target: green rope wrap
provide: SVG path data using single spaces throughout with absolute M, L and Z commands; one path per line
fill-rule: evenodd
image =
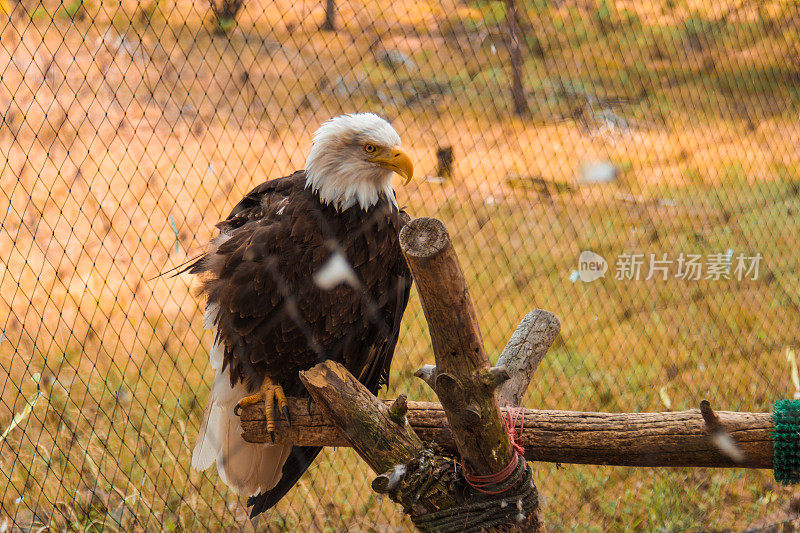
M 800 400 L 780 400 L 775 403 L 773 409 L 773 418 L 775 427 L 772 435 L 774 443 L 774 460 L 773 467 L 774 479 L 781 484 L 794 484 L 800 482 Z

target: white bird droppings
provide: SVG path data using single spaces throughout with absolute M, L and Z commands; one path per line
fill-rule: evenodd
M 742 451 L 730 435 L 724 431 L 716 431 L 712 436 L 712 441 L 721 453 L 736 463 L 742 463 L 745 459 L 744 453 Z
M 356 288 L 360 285 L 356 274 L 343 254 L 337 251 L 333 253 L 326 263 L 314 274 L 313 279 L 316 285 L 323 290 L 330 290 L 342 283 L 346 283 L 352 287 Z

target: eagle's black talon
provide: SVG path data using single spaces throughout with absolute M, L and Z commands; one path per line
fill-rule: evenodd
M 234 415 L 236 416 L 240 416 L 241 411 L 241 407 L 239 403 L 237 403 L 234 407 Z
M 289 410 L 287 406 L 283 406 L 282 408 L 282 412 L 286 420 L 288 425 L 291 425 L 291 421 L 290 414 Z
M 275 442 L 275 433 L 274 431 L 270 431 L 269 433 L 272 444 L 276 443 Z

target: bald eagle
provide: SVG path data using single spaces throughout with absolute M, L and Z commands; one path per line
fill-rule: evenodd
M 410 158 L 400 149 L 400 137 L 388 122 L 372 113 L 342 115 L 326 122 L 315 132 L 304 170 L 266 182 L 249 192 L 218 225 L 219 235 L 212 240 L 208 252 L 187 269 L 201 276 L 206 305 L 203 326 L 216 331 L 209 355 L 210 364 L 216 373 L 192 458 L 192 467 L 202 472 L 216 462 L 219 477 L 236 493 L 247 495 L 252 518 L 273 506 L 289 491 L 318 454 L 321 448 L 243 441 L 238 409 L 264 399 L 268 431 L 274 437 L 276 406 L 290 423 L 286 396 L 307 396 L 298 373 L 328 358 L 340 362 L 374 394 L 386 382 L 412 280 L 398 243 L 398 232 L 410 217 L 398 207 L 391 180 L 395 172 L 409 181 L 414 173 Z

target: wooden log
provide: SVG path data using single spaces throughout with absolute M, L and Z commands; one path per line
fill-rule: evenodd
M 525 458 L 532 461 L 560 463 L 649 467 L 718 467 L 773 468 L 773 445 L 771 436 L 774 426 L 770 413 L 716 411 L 717 422 L 736 443 L 744 455 L 744 461 L 738 464 L 717 447 L 699 410 L 658 413 L 610 413 L 545 410 L 526 410 L 521 444 L 525 447 Z M 312 404 L 310 412 L 306 400 L 289 398 L 293 426 L 287 430 L 284 420 L 278 422 L 277 439 L 284 443 L 287 438 L 298 445 L 329 446 L 350 446 L 318 405 Z M 439 403 L 407 401 L 407 420 L 414 431 L 424 442 L 434 442 L 446 449 L 455 445 L 444 410 Z M 241 419 L 246 439 L 256 442 L 266 442 L 268 438 L 262 403 L 244 408 Z M 388 409 L 393 402 L 384 400 L 384 408 Z
M 494 474 L 503 470 L 513 458 L 513 451 L 493 391 L 480 383 L 475 376 L 488 371 L 489 365 L 478 325 L 477 316 L 458 260 L 444 225 L 436 219 L 417 218 L 402 228 L 399 237 L 400 245 L 412 273 L 429 328 L 436 362 L 435 391 L 446 412 L 459 454 L 472 472 L 479 475 Z
M 404 395 L 390 405 L 380 401 L 339 363 L 327 360 L 306 371 L 300 372 L 300 378 L 318 407 L 316 417 L 322 414 L 333 424 L 323 432 L 328 437 L 343 438 L 345 445 L 352 446 L 359 455 L 379 476 L 373 483 L 374 488 L 389 493 L 400 480 L 405 472 L 403 466 L 418 458 L 425 446 L 411 428 L 405 415 L 406 405 Z M 424 501 L 398 501 L 411 513 L 421 513 L 455 505 L 456 500 L 450 486 L 436 483 Z M 305 404 L 306 413 L 302 413 L 295 399 L 291 404 L 291 412 L 299 416 L 292 417 L 291 440 L 297 444 L 296 438 L 312 432 L 296 431 L 302 422 L 316 418 L 308 411 L 309 404 Z M 250 418 L 243 411 L 242 422 L 244 428 Z M 282 422 L 283 438 L 286 439 L 286 425 Z M 249 434 L 245 440 L 253 440 L 259 438 Z M 262 426 L 266 432 L 266 420 Z M 263 420 L 263 406 L 260 412 Z
M 547 311 L 537 309 L 526 314 L 507 343 L 497 362 L 496 368 L 501 368 L 506 370 L 509 379 L 497 387 L 496 396 L 499 406 L 517 408 L 521 406 L 522 399 L 542 359 L 560 331 L 560 323 L 556 316 Z M 527 527 L 532 530 L 541 530 L 542 519 L 541 514 L 541 509 L 537 508 L 536 512 L 527 518 Z
M 414 433 L 406 421 L 399 423 L 391 415 L 388 407 L 376 398 L 341 365 L 333 361 L 328 360 L 307 371 L 300 372 L 300 378 L 312 397 L 349 443 L 376 472 L 381 473 L 400 463 L 411 459 L 423 449 L 423 443 Z
M 451 178 L 453 173 L 454 159 L 454 154 L 452 146 L 446 146 L 437 149 L 436 155 L 437 161 L 437 165 L 436 176 L 443 178 Z
M 560 323 L 557 317 L 548 311 L 538 309 L 527 313 L 509 340 L 499 358 L 495 366 L 507 369 L 510 379 L 497 388 L 496 395 L 499 405 L 504 406 L 520 406 L 523 397 L 536 370 L 560 331 Z

